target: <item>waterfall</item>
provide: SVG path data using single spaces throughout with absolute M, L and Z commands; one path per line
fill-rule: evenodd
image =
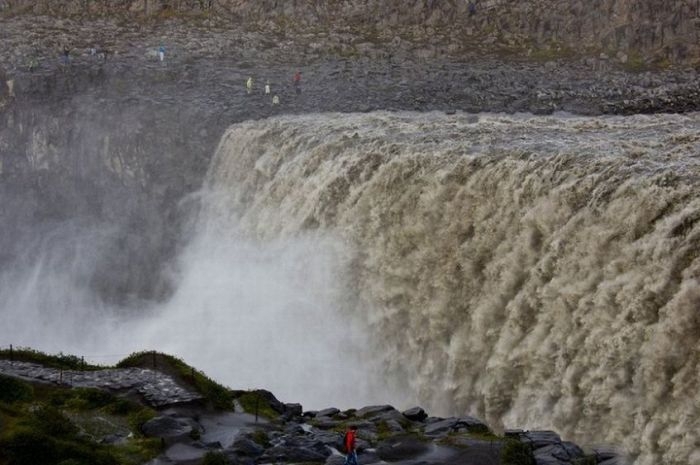
M 574 441 L 608 441 L 622 445 L 639 464 L 685 464 L 699 461 L 700 383 L 700 188 L 699 184 L 700 114 L 599 117 L 391 113 L 381 113 L 290 116 L 235 125 L 224 135 L 208 173 L 206 188 L 218 194 L 203 210 L 205 217 L 235 223 L 242 235 L 264 242 L 308 240 L 316 236 L 334 237 L 345 244 L 343 283 L 355 300 L 342 302 L 369 337 L 369 354 L 379 360 L 388 378 L 406 387 L 424 405 L 440 413 L 474 413 L 497 427 L 553 428 Z

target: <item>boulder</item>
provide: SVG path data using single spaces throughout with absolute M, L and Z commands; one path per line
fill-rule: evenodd
M 285 446 L 276 446 L 265 451 L 264 455 L 259 460 L 260 463 L 273 462 L 289 463 L 304 462 L 317 462 L 324 463 L 330 454 L 326 449 L 326 453 L 322 453 L 317 450 L 300 446 Z
M 404 432 L 404 428 L 400 425 L 398 421 L 392 419 L 386 421 L 386 425 L 391 432 L 394 433 L 402 433 Z
M 426 412 L 420 407 L 417 406 L 404 411 L 403 415 L 410 420 L 415 421 L 424 421 L 427 417 Z
M 533 449 L 538 449 L 538 448 L 554 444 L 560 444 L 561 440 L 560 436 L 554 431 L 542 430 L 544 431 L 529 431 L 524 434 L 521 439 L 524 442 L 528 442 L 532 444 Z
M 380 443 L 376 450 L 377 456 L 383 460 L 389 462 L 406 460 L 415 458 L 429 451 L 430 446 L 413 435 L 403 435 L 390 438 Z
M 254 391 L 259 397 L 269 404 L 270 408 L 276 412 L 280 414 L 284 414 L 286 410 L 285 404 L 281 403 L 270 391 L 259 389 Z
M 263 454 L 264 450 L 260 445 L 248 438 L 243 436 L 238 436 L 234 441 L 231 447 L 229 450 L 238 454 L 238 455 L 255 458 Z
M 316 417 L 332 417 L 340 413 L 340 410 L 336 408 L 327 408 L 316 412 Z
M 355 416 L 359 418 L 363 418 L 375 416 L 375 415 L 393 410 L 395 410 L 393 406 L 389 405 L 377 405 L 375 406 L 367 406 L 360 409 L 355 412 Z
M 164 416 L 160 416 L 152 419 L 143 424 L 141 430 L 145 436 L 162 438 L 169 442 L 174 442 L 181 439 L 189 437 L 194 428 L 191 425 L 187 420 L 183 418 Z
M 425 434 L 429 436 L 442 436 L 451 432 L 468 431 L 488 431 L 487 425 L 480 420 L 473 417 L 462 417 L 460 418 L 449 418 L 427 424 L 424 430 Z
M 298 403 L 286 403 L 285 406 L 285 414 L 289 417 L 297 417 L 302 415 L 302 405 Z

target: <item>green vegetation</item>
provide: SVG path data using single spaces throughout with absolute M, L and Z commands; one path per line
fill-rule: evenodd
M 166 354 L 150 351 L 146 351 L 133 354 L 119 362 L 116 366 L 120 368 L 134 367 L 155 369 L 171 376 L 184 385 L 192 388 L 202 395 L 214 408 L 225 410 L 233 410 L 233 401 L 234 397 L 231 391 L 225 387 L 217 383 L 200 371 L 189 365 L 179 358 Z
M 27 383 L 8 376 L 0 375 L 0 402 L 11 403 L 30 400 L 33 398 L 33 388 Z
M 241 406 L 246 413 L 255 414 L 268 419 L 276 419 L 279 415 L 270 405 L 265 398 L 256 391 L 236 391 L 237 395 L 235 399 L 239 402 Z
M 8 359 L 18 361 L 34 363 L 53 368 L 67 370 L 95 370 L 105 368 L 100 366 L 88 364 L 81 358 L 77 356 L 60 353 L 56 355 L 52 355 L 28 348 L 21 348 L 7 349 L 0 350 L 0 359 Z
M 501 452 L 501 465 L 535 465 L 535 461 L 530 446 L 519 441 L 511 439 L 506 439 L 503 444 L 503 448 Z
M 264 430 L 256 429 L 251 436 L 251 440 L 257 444 L 265 448 L 270 447 L 270 443 L 268 434 Z
M 229 463 L 225 456 L 222 453 L 210 451 L 205 454 L 201 465 L 226 465 Z
M 98 389 L 78 388 L 74 389 L 43 383 L 32 384 L 6 376 L 0 376 L 0 465 L 88 465 L 136 465 L 154 458 L 161 450 L 160 440 L 135 438 L 119 445 L 102 445 L 96 441 L 110 434 L 120 434 L 125 437 L 131 432 L 137 434 L 142 423 L 154 415 L 154 411 L 139 404 Z

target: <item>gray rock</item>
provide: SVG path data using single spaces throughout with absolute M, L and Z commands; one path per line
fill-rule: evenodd
M 181 418 L 165 416 L 156 417 L 144 423 L 141 429 L 144 435 L 148 437 L 159 437 L 171 442 L 184 438 L 189 436 L 193 429 L 188 420 Z
M 302 405 L 298 403 L 286 403 L 285 406 L 285 414 L 289 416 L 301 416 L 302 414 Z
M 380 443 L 376 450 L 377 455 L 383 460 L 388 461 L 398 461 L 411 459 L 419 456 L 430 450 L 430 446 L 412 435 L 405 435 L 390 438 Z
M 417 406 L 404 411 L 403 415 L 410 420 L 415 421 L 422 421 L 427 418 L 427 414 L 422 408 Z
M 340 410 L 336 408 L 328 408 L 316 412 L 316 416 L 319 417 L 332 417 L 341 412 L 340 411 Z
M 522 438 L 523 442 L 530 442 L 534 449 L 554 444 L 561 444 L 561 438 L 556 432 L 552 431 L 542 430 L 544 431 L 530 431 L 526 432 Z
M 450 418 L 430 423 L 431 424 L 426 425 L 424 431 L 427 436 L 442 436 L 451 432 L 466 431 L 488 431 L 487 425 L 480 420 L 473 417 L 462 417 L 460 418 Z
M 234 440 L 233 444 L 229 450 L 243 456 L 252 457 L 257 457 L 263 454 L 264 450 L 260 445 L 248 438 L 243 436 L 239 436 Z
M 599 464 L 597 465 L 626 465 L 626 464 L 625 460 L 621 457 L 617 456 L 612 458 L 610 458 L 597 463 Z
M 375 406 L 367 406 L 360 409 L 355 412 L 355 417 L 362 418 L 371 417 L 378 414 L 395 410 L 394 406 L 388 405 L 377 405 Z
M 404 428 L 400 425 L 398 421 L 392 419 L 387 421 L 386 420 L 386 425 L 391 432 L 394 433 L 400 433 L 404 432 Z

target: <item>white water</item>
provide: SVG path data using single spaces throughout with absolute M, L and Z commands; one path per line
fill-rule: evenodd
M 232 387 L 265 387 L 285 401 L 300 401 L 308 408 L 390 402 L 402 407 L 413 398 L 436 414 L 475 414 L 498 427 L 553 428 L 572 440 L 621 444 L 640 465 L 700 462 L 700 395 L 697 390 L 700 367 L 700 237 L 699 138 L 700 115 L 667 115 L 599 118 L 514 116 L 371 113 L 360 115 L 306 115 L 239 124 L 227 131 L 211 166 L 192 240 L 178 262 L 176 295 L 144 317 L 118 317 L 84 289 L 92 260 L 80 237 L 59 253 L 49 243 L 35 267 L 4 274 L 0 302 L 6 324 L 0 330 L 0 339 L 43 349 L 94 355 L 152 348 L 176 354 Z M 100 231 L 86 233 L 93 237 L 109 237 Z M 374 362 L 387 371 L 381 376 Z

